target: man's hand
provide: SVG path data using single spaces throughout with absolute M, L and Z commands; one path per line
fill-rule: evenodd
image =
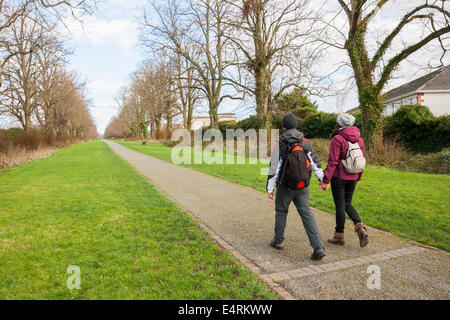
M 320 183 L 320 188 L 325 191 L 328 191 L 330 186 L 330 185 L 323 182 Z
M 268 197 L 270 200 L 274 200 L 274 193 L 272 192 L 270 193 L 268 193 Z

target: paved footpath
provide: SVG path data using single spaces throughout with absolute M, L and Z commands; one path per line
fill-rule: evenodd
M 300 219 L 293 204 L 290 209 L 286 232 L 285 251 L 277 251 L 267 246 L 273 236 L 274 222 L 274 203 L 268 199 L 264 193 L 187 168 L 174 165 L 134 151 L 113 142 L 106 142 L 113 150 L 145 176 L 160 190 L 186 210 L 223 247 L 228 250 L 247 267 L 256 273 L 284 299 L 450 299 L 450 257 L 448 253 L 432 248 L 425 247 L 413 242 L 373 228 L 368 228 L 370 243 L 368 247 L 361 249 L 352 224 L 348 223 L 346 229 L 347 244 L 343 247 L 327 244 L 326 239 L 333 233 L 335 220 L 334 215 L 315 210 L 314 211 L 328 255 L 321 262 L 313 262 L 308 258 L 312 252 Z M 380 290 L 376 288 L 377 269 L 380 273 Z

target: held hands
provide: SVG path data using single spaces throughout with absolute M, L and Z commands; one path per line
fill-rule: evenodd
M 272 192 L 270 193 L 268 193 L 268 197 L 270 200 L 274 200 L 274 193 Z
M 320 183 L 320 188 L 325 191 L 328 191 L 330 187 L 330 184 L 327 184 L 323 182 Z

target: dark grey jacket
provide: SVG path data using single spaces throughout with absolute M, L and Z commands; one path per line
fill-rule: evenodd
M 293 143 L 299 143 L 309 157 L 315 174 L 320 180 L 323 178 L 323 172 L 320 160 L 309 141 L 305 138 L 303 133 L 294 128 L 287 130 L 281 135 L 272 152 L 267 184 L 267 188 L 269 192 L 273 191 L 273 187 L 283 181 L 287 167 L 287 161 L 283 161 L 286 159 L 289 145 Z

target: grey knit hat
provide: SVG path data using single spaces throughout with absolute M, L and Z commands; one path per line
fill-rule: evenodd
M 291 112 L 289 112 L 283 117 L 282 124 L 284 128 L 288 129 L 297 128 L 297 124 L 298 122 L 296 116 Z
M 354 116 L 350 114 L 346 113 L 342 113 L 344 114 L 340 114 L 337 119 L 337 124 L 342 127 L 349 127 L 354 125 L 356 120 Z

